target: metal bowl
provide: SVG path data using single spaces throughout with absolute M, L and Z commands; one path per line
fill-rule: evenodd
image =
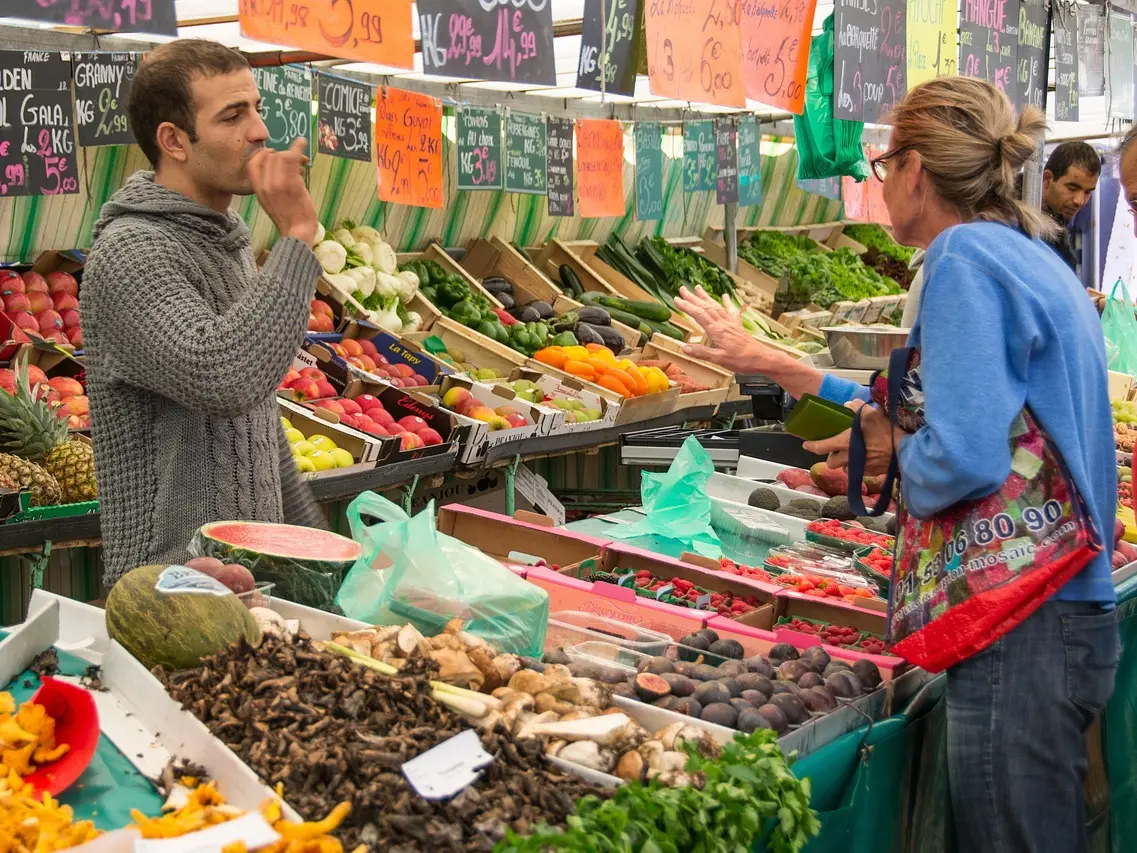
M 896 328 L 853 326 L 823 327 L 833 364 L 838 368 L 864 370 L 876 370 L 887 368 L 891 351 L 906 345 L 910 330 Z

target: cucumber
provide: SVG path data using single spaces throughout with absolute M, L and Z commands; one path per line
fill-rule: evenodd
M 631 300 L 604 294 L 598 294 L 588 300 L 590 304 L 598 305 L 610 311 L 615 310 L 634 315 L 644 319 L 656 322 L 667 322 L 671 316 L 671 311 L 664 305 L 654 302 Z
M 562 264 L 558 270 L 562 283 L 569 291 L 568 295 L 579 300 L 581 296 L 584 292 L 583 287 L 578 277 L 571 267 L 566 264 Z

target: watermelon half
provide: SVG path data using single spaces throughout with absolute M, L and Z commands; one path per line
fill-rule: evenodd
M 224 562 L 243 565 L 250 570 L 258 581 L 275 583 L 273 594 L 290 601 L 330 610 L 344 574 L 362 554 L 362 546 L 351 539 L 328 531 L 293 525 L 258 522 L 221 521 L 207 524 L 199 529 L 193 550 L 197 554 L 214 557 Z

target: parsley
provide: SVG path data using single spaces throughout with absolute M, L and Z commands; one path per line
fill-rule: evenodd
M 684 745 L 690 756 L 686 772 L 704 775 L 703 787 L 671 788 L 657 782 L 624 784 L 608 800 L 592 796 L 578 800 L 576 813 L 568 818 L 564 830 L 542 827 L 530 836 L 519 836 L 511 831 L 495 848 L 495 853 L 676 853 L 749 853 L 762 834 L 771 853 L 798 853 L 821 828 L 815 813 L 809 807 L 809 781 L 795 778 L 772 730 L 760 730 L 727 744 L 716 759 L 699 756 L 694 745 Z

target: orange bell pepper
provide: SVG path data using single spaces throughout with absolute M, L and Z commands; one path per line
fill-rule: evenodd
M 536 352 L 533 357 L 535 360 L 559 369 L 563 368 L 568 358 L 561 347 L 546 347 Z
M 564 363 L 563 370 L 573 375 L 589 381 L 595 379 L 596 375 L 595 369 L 587 362 L 570 359 Z
M 633 395 L 625 383 L 620 378 L 623 374 L 619 371 L 612 370 L 602 375 L 596 379 L 597 384 L 626 398 Z

